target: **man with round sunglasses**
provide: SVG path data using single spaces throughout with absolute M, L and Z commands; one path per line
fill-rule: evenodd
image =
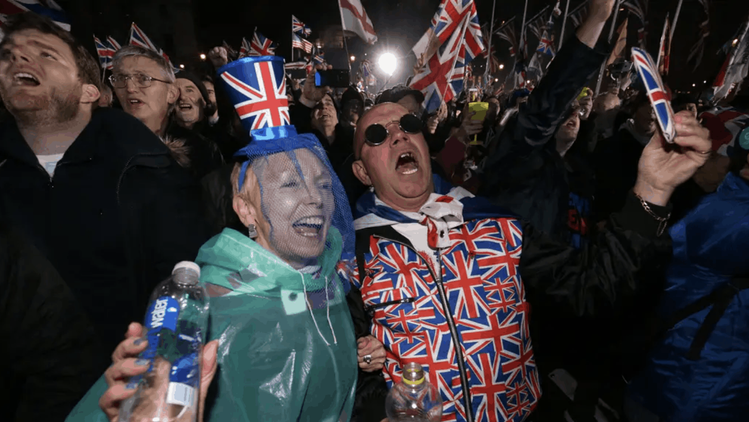
M 371 333 L 389 350 L 383 373 L 388 386 L 400 381 L 404 362 L 418 362 L 426 369 L 443 397 L 443 418 L 461 421 L 522 421 L 539 406 L 543 381 L 536 364 L 560 347 L 532 337 L 537 322 L 555 322 L 547 317 L 598 317 L 622 311 L 621 305 L 632 299 L 641 287 L 637 275 L 652 268 L 669 254 L 669 241 L 664 231 L 669 213 L 668 200 L 674 188 L 692 175 L 703 163 L 710 144 L 707 132 L 692 118 L 677 116 L 677 149 L 665 147 L 661 138 L 656 136 L 641 158 L 639 181 L 622 210 L 609 218 L 606 229 L 579 251 L 464 189 L 454 188 L 433 175 L 425 138 L 403 106 L 385 102 L 372 108 L 359 120 L 355 134 L 353 173 L 371 189 L 356 202 L 355 223 L 357 238 L 353 294 L 360 294 L 363 305 L 360 317 L 370 320 Z M 532 96 L 511 132 L 531 140 L 551 137 L 563 114 L 605 55 L 594 55 L 592 48 L 613 6 L 613 0 L 593 0 L 587 22 L 578 30 L 577 39 L 565 45 L 573 53 L 561 51 L 549 71 L 551 79 L 538 85 L 542 98 Z M 571 62 L 570 55 L 582 54 Z M 531 303 L 534 317 L 531 330 Z

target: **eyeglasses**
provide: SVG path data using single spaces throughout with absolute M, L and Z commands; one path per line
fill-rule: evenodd
M 132 80 L 137 87 L 145 88 L 151 86 L 151 81 L 156 81 L 168 84 L 170 82 L 154 78 L 148 75 L 142 74 L 129 75 L 119 74 L 111 75 L 109 78 L 110 83 L 116 88 L 126 88 L 128 80 Z
M 378 146 L 384 143 L 390 135 L 386 127 L 379 123 L 375 123 L 367 127 L 365 131 L 365 142 L 371 146 Z M 411 114 L 404 114 L 398 122 L 400 130 L 406 133 L 413 134 L 421 133 L 422 124 L 421 120 L 417 117 Z

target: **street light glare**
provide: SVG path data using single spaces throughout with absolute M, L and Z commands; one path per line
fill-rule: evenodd
M 503 70 L 504 68 L 504 64 L 500 64 L 499 67 L 500 70 Z
M 185 68 L 184 64 L 181 64 L 179 65 L 180 69 L 184 69 Z
M 350 61 L 354 62 L 356 59 L 357 58 L 353 55 L 350 56 Z
M 206 60 L 206 55 L 204 54 L 200 54 L 200 56 L 199 56 L 201 60 Z
M 397 60 L 395 56 L 391 53 L 383 53 L 379 58 L 378 63 L 383 72 L 390 76 L 394 73 L 397 67 Z

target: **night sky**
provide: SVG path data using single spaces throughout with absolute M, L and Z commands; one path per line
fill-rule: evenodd
M 195 4 L 197 36 L 200 46 L 206 49 L 224 39 L 237 46 L 243 35 L 250 37 L 255 26 L 265 35 L 281 44 L 278 54 L 290 56 L 290 13 L 294 14 L 314 30 L 332 24 L 341 24 L 336 0 L 288 0 L 247 2 L 240 6 L 232 0 L 193 0 Z M 689 89 L 691 84 L 713 79 L 721 64 L 722 56 L 716 54 L 720 47 L 729 40 L 749 13 L 749 0 L 711 0 L 711 35 L 708 40 L 702 65 L 695 73 L 686 63 L 690 48 L 697 39 L 698 25 L 703 19 L 703 10 L 697 0 L 685 0 L 675 34 L 672 55 L 672 68 L 669 84 L 675 89 Z M 351 53 L 360 55 L 367 51 L 369 59 L 386 49 L 394 52 L 403 57 L 426 30 L 440 0 L 361 0 L 371 19 L 380 40 L 373 46 L 367 46 L 357 38 L 348 43 Z M 650 0 L 648 48 L 652 54 L 656 52 L 666 13 L 674 13 L 679 0 Z M 498 21 L 506 20 L 516 15 L 518 22 L 522 17 L 524 1 L 520 0 L 498 0 L 495 16 Z M 492 0 L 476 0 L 481 24 L 489 22 L 492 9 Z M 508 50 L 509 44 L 495 37 L 500 62 L 508 65 L 512 63 Z M 528 13 L 529 17 L 548 4 L 554 4 L 554 0 L 529 0 Z M 641 23 L 631 17 L 629 27 L 630 46 L 637 42 L 636 33 Z M 570 11 L 583 1 L 571 0 Z M 529 43 L 532 47 L 537 41 L 530 37 Z M 233 9 L 238 13 L 226 13 Z
M 260 32 L 280 44 L 276 53 L 290 59 L 290 30 L 292 13 L 313 29 L 312 39 L 327 25 L 341 25 L 337 0 L 192 0 L 199 52 L 205 52 L 225 40 L 238 49 L 243 36 L 250 39 L 256 26 Z M 671 74 L 666 82 L 674 89 L 684 90 L 691 89 L 692 83 L 712 82 L 722 63 L 723 56 L 716 53 L 723 44 L 731 40 L 742 22 L 749 16 L 749 0 L 711 0 L 711 35 L 708 40 L 702 65 L 695 71 L 686 64 L 690 48 L 697 41 L 699 24 L 704 18 L 702 6 L 695 0 L 685 0 L 676 30 L 672 51 Z M 385 51 L 392 52 L 401 59 L 400 71 L 393 76 L 393 82 L 403 81 L 412 72 L 413 54 L 409 55 L 410 49 L 427 29 L 440 0 L 361 0 L 380 39 L 374 46 L 368 46 L 356 37 L 350 39 L 349 51 L 360 59 L 366 56 L 375 62 L 378 55 Z M 112 22 L 116 18 L 110 14 L 109 19 L 77 22 L 73 15 L 73 33 L 80 37 L 90 37 L 90 32 L 105 33 L 112 27 L 110 33 L 124 42 L 131 18 L 116 16 L 121 22 Z M 648 50 L 655 56 L 666 12 L 675 13 L 678 0 L 650 0 L 648 40 Z M 495 19 L 499 22 L 516 16 L 518 33 L 524 5 L 524 0 L 497 0 Z M 495 36 L 494 41 L 500 62 L 505 64 L 505 72 L 509 72 L 513 61 L 509 56 L 509 44 Z M 489 22 L 492 9 L 492 0 L 476 0 L 481 25 Z M 97 0 L 58 0 L 63 7 L 70 3 L 80 7 L 91 9 L 106 7 Z M 547 5 L 554 5 L 556 0 L 529 0 L 528 15 L 530 17 Z M 629 47 L 637 42 L 637 29 L 641 28 L 638 19 L 631 16 L 629 26 Z M 326 58 L 339 67 L 345 66 L 344 52 L 326 51 Z M 584 0 L 570 0 L 571 11 Z M 538 41 L 530 35 L 528 47 L 535 47 Z M 130 0 L 133 7 L 150 0 Z M 170 0 L 165 3 L 185 3 L 185 0 Z M 568 20 L 567 37 L 573 33 Z M 561 27 L 561 18 L 556 26 L 557 32 Z M 78 34 L 77 27 L 86 34 Z M 477 66 L 484 60 L 476 60 Z M 603 33 L 608 34 L 608 26 Z M 566 0 L 561 5 L 563 10 Z

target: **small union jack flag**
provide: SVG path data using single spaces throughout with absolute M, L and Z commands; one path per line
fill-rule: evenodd
M 664 88 L 664 85 L 651 56 L 645 51 L 636 47 L 632 47 L 632 58 L 636 68 L 646 88 L 648 96 L 654 109 L 657 121 L 667 142 L 672 143 L 675 137 L 674 114 L 670 103 L 670 99 Z
M 554 43 L 546 30 L 544 30 L 537 50 L 539 52 L 553 57 L 555 54 L 553 45 Z
M 111 70 L 113 66 L 112 61 L 115 52 L 114 48 L 110 47 L 107 43 L 103 42 L 94 35 L 94 40 L 101 67 L 105 69 Z
M 251 49 L 250 44 L 243 36 L 242 42 L 240 46 L 240 50 L 239 53 L 238 58 L 242 59 L 240 58 L 248 57 L 250 54 Z
M 112 36 L 108 36 L 107 39 L 106 39 L 110 47 L 112 47 L 115 51 L 119 51 L 117 50 L 121 49 L 121 46 Z
M 321 65 L 325 63 L 324 52 L 317 50 L 313 56 L 312 60 L 314 63 L 316 65 L 320 64 Z
M 311 29 L 297 18 L 293 15 L 292 16 L 292 33 L 301 33 L 306 37 L 307 37 L 312 34 L 311 33 Z
M 229 69 L 220 75 L 224 82 L 232 89 L 231 98 L 245 98 L 245 101 L 233 101 L 238 114 L 242 120 L 249 119 L 249 126 L 252 130 L 289 125 L 290 119 L 286 93 L 285 80 L 283 76 L 282 64 L 279 64 L 280 72 L 276 72 L 274 67 L 275 61 L 269 60 L 265 61 L 258 61 L 252 64 L 254 72 L 250 72 L 244 69 L 244 73 L 237 72 L 243 68 L 237 67 Z M 240 78 L 248 80 L 243 82 Z M 238 75 L 233 75 L 230 71 Z
M 145 33 L 133 22 L 131 26 L 130 39 L 129 44 L 132 45 L 138 46 L 158 52 L 160 51 Z
M 275 55 L 276 43 L 269 39 L 265 37 L 260 33 L 256 29 L 250 46 L 249 56 L 270 56 Z

